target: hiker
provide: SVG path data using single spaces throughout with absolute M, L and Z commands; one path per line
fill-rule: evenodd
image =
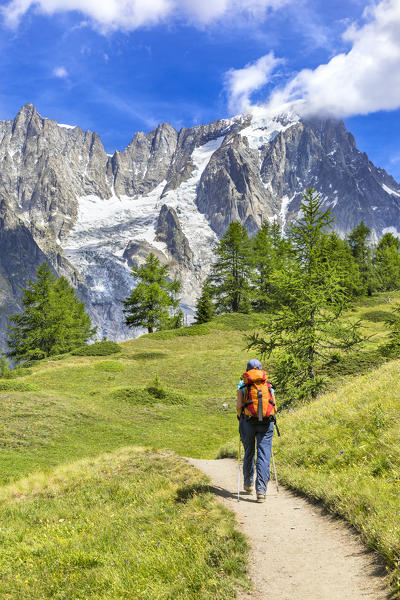
M 253 490 L 254 482 L 254 468 L 255 444 L 257 444 L 256 479 L 256 490 L 257 502 L 264 502 L 270 474 L 270 464 L 272 448 L 272 441 L 274 430 L 274 423 L 272 417 L 276 412 L 276 404 L 274 391 L 265 373 L 259 360 L 253 359 L 247 363 L 247 368 L 239 382 L 237 390 L 237 417 L 239 421 L 239 433 L 245 452 L 243 464 L 244 490 L 249 493 Z M 262 397 L 262 402 L 257 401 Z

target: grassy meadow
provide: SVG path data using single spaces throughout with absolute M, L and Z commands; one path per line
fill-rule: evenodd
M 0 555 L 1 595 L 2 599 L 45 598 L 77 600 L 187 599 L 234 598 L 237 584 L 248 585 L 245 576 L 246 541 L 235 529 L 234 517 L 219 505 L 208 491 L 205 478 L 172 453 L 154 453 L 140 448 L 127 448 L 57 468 L 50 475 L 37 474 L 0 489 L 1 502 L 0 515 L 2 526 L 0 533 L 2 551 Z
M 235 400 L 237 379 L 254 353 L 246 350 L 245 334 L 262 323 L 262 315 L 225 315 L 206 325 L 151 334 L 120 344 L 121 352 L 108 356 L 63 356 L 45 360 L 28 369 L 18 370 L 18 377 L 0 379 L 0 484 L 2 524 L 1 598 L 66 598 L 70 600 L 144 598 L 234 598 L 237 586 L 249 586 L 245 573 L 247 549 L 245 541 L 235 530 L 233 519 L 207 491 L 206 479 L 177 456 L 212 458 L 237 435 Z M 282 437 L 276 449 L 280 474 L 289 485 L 324 502 L 356 526 L 371 546 L 379 550 L 391 568 L 394 586 L 398 572 L 400 538 L 398 514 L 400 418 L 397 398 L 399 362 L 386 362 L 376 350 L 387 334 L 384 324 L 390 305 L 400 293 L 369 298 L 349 312 L 349 317 L 362 320 L 365 335 L 373 336 L 356 353 L 329 366 L 329 392 L 312 404 L 280 415 Z

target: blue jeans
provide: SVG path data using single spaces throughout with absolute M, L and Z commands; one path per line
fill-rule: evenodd
M 245 451 L 243 466 L 244 485 L 249 486 L 253 484 L 254 474 L 255 441 L 257 445 L 256 475 L 256 493 L 265 495 L 270 475 L 270 464 L 272 448 L 272 440 L 274 431 L 274 427 L 273 423 L 253 423 L 248 421 L 242 417 L 239 423 L 239 432 Z

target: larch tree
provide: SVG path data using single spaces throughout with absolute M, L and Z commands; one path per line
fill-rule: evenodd
M 138 283 L 127 299 L 123 301 L 125 318 L 125 323 L 130 327 L 146 327 L 149 333 L 169 326 L 173 328 L 182 323 L 183 316 L 181 311 L 175 314 L 180 302 L 177 296 L 181 286 L 179 281 L 169 279 L 168 265 L 161 265 L 160 261 L 154 254 L 150 252 L 144 264 L 137 268 L 132 267 L 132 275 Z
M 347 237 L 348 242 L 351 248 L 352 253 L 359 267 L 361 279 L 363 287 L 363 292 L 369 296 L 371 296 L 376 289 L 377 285 L 376 275 L 372 260 L 373 258 L 373 253 L 372 248 L 369 242 L 371 231 L 362 220 L 359 225 L 354 228 Z
M 400 289 L 400 240 L 390 233 L 386 233 L 380 240 L 376 248 L 373 261 L 376 271 L 377 286 L 379 291 L 392 291 Z
M 198 324 L 209 322 L 215 315 L 215 308 L 212 299 L 211 291 L 210 286 L 208 280 L 206 280 L 202 288 L 201 294 L 197 301 L 196 306 L 195 322 Z
M 226 232 L 222 237 L 215 249 L 216 260 L 213 266 L 209 279 L 211 291 L 214 299 L 217 311 L 221 313 L 238 312 L 248 312 L 250 308 L 252 270 L 251 261 L 251 244 L 246 228 L 238 222 L 232 222 Z
M 357 323 L 339 321 L 348 300 L 348 295 L 343 285 L 340 266 L 329 254 L 328 233 L 333 220 L 329 210 L 323 211 L 321 197 L 313 190 L 307 190 L 304 195 L 299 218 L 291 227 L 289 234 L 296 258 L 287 271 L 282 271 L 279 283 L 281 291 L 282 305 L 274 312 L 269 315 L 264 326 L 264 333 L 256 333 L 249 336 L 249 348 L 255 348 L 264 356 L 275 355 L 275 368 L 274 379 L 278 388 L 287 401 L 302 398 L 314 398 L 323 385 L 322 369 L 331 359 L 332 353 L 344 352 L 361 341 Z
M 23 292 L 22 302 L 23 312 L 10 317 L 11 324 L 8 328 L 8 356 L 17 361 L 40 359 L 52 355 L 64 353 L 84 344 L 92 338 L 96 331 L 92 326 L 90 317 L 85 312 L 84 304 L 78 300 L 74 290 L 63 276 L 58 279 L 45 262 L 37 269 L 36 281 L 28 282 L 28 286 Z
M 281 301 L 279 281 L 281 277 L 281 272 L 287 270 L 291 261 L 293 260 L 293 254 L 290 241 L 282 235 L 281 229 L 277 223 L 270 224 L 265 221 L 252 241 L 253 284 L 252 297 L 252 306 L 257 311 L 267 311 L 271 310 Z

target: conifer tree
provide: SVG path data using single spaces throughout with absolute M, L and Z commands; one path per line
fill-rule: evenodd
M 211 296 L 211 292 L 210 285 L 207 279 L 203 286 L 201 294 L 197 301 L 196 308 L 195 322 L 198 324 L 209 322 L 215 315 L 215 308 Z
M 284 238 L 277 223 L 270 224 L 265 221 L 252 241 L 252 259 L 254 268 L 252 306 L 257 311 L 268 311 L 283 299 L 279 298 L 280 291 L 279 281 L 281 272 L 287 270 L 289 264 L 293 257 L 290 241 Z
M 173 313 L 179 304 L 179 300 L 176 296 L 180 290 L 180 282 L 168 279 L 168 265 L 162 266 L 158 258 L 151 252 L 143 265 L 137 268 L 132 267 L 132 276 L 139 281 L 128 298 L 123 303 L 124 307 L 123 311 L 126 316 L 125 321 L 128 326 L 133 327 L 146 327 L 149 333 L 153 332 L 156 329 L 160 329 L 171 323 L 171 310 Z
M 342 240 L 335 232 L 331 232 L 326 238 L 326 252 L 330 262 L 336 264 L 338 274 L 340 278 L 340 284 L 346 291 L 348 298 L 359 296 L 364 293 L 364 288 L 359 266 L 352 253 L 351 248 L 347 240 Z
M 301 207 L 301 215 L 291 228 L 289 234 L 296 258 L 288 270 L 282 272 L 280 280 L 282 303 L 276 312 L 268 316 L 264 334 L 254 334 L 249 337 L 249 347 L 256 348 L 263 355 L 275 354 L 275 370 L 274 377 L 281 394 L 288 399 L 315 397 L 324 382 L 320 371 L 330 360 L 333 352 L 346 351 L 360 341 L 357 323 L 340 324 L 339 318 L 349 298 L 341 281 L 340 267 L 330 255 L 328 249 L 328 231 L 333 220 L 329 211 L 322 211 L 322 202 L 315 190 L 306 190 Z
M 400 289 L 400 240 L 392 235 L 391 233 L 386 233 L 381 239 L 377 245 L 373 261 L 376 269 L 377 287 L 379 291 L 391 291 Z
M 179 308 L 176 312 L 171 315 L 164 321 L 160 324 L 159 329 L 162 330 L 178 329 L 183 327 L 184 323 L 184 312 Z
M 377 284 L 375 272 L 372 261 L 372 249 L 369 243 L 370 230 L 362 220 L 359 225 L 354 228 L 348 236 L 348 241 L 350 245 L 352 253 L 360 269 L 361 280 L 363 285 L 363 292 L 370 296 L 376 289 Z
M 52 355 L 64 353 L 84 344 L 93 336 L 96 330 L 91 327 L 90 317 L 85 313 L 84 304 L 78 300 L 73 289 L 64 277 L 57 279 L 45 262 L 38 268 L 35 282 L 29 282 L 28 287 L 24 290 L 22 301 L 23 310 L 22 314 L 15 314 L 9 319 L 13 324 L 8 327 L 8 343 L 9 349 L 8 356 L 17 360 L 39 359 Z
M 2 377 L 6 376 L 9 371 L 9 365 L 7 359 L 2 350 L 0 350 L 0 377 Z
M 215 249 L 216 258 L 209 280 L 212 293 L 218 312 L 248 312 L 250 308 L 252 268 L 251 263 L 251 244 L 246 228 L 238 222 L 232 222 Z
M 85 309 L 84 303 L 79 301 L 74 290 L 65 277 L 58 277 L 51 292 L 51 299 L 54 306 L 54 314 L 53 333 L 54 343 L 50 354 L 61 354 L 83 345 L 95 334 L 97 328 L 92 328 L 91 320 Z

